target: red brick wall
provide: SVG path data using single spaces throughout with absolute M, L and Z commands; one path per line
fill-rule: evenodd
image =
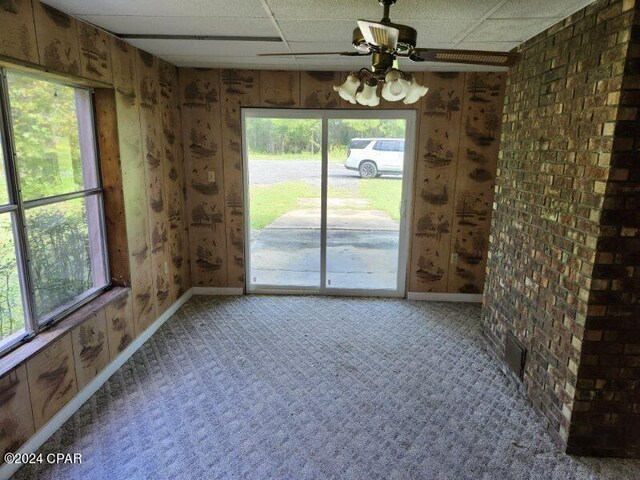
M 624 16 L 618 17 L 619 24 L 627 26 L 633 22 L 632 30 L 619 36 L 630 36 L 631 42 L 627 55 L 616 123 L 607 128 L 607 135 L 613 136 L 612 150 L 603 208 L 600 219 L 600 236 L 597 243 L 580 364 L 568 445 L 568 451 L 577 454 L 640 457 L 640 114 L 640 15 L 637 5 L 635 18 Z
M 632 289 L 639 277 L 633 266 L 640 256 L 635 227 L 622 226 L 622 220 L 639 225 L 637 212 L 628 213 L 639 205 L 631 182 L 638 181 L 638 167 L 632 164 L 631 150 L 638 147 L 637 134 L 637 93 L 632 90 L 638 82 L 633 56 L 637 54 L 632 28 L 636 6 L 633 0 L 599 0 L 520 46 L 521 60 L 509 73 L 507 80 L 501 149 L 498 168 L 483 314 L 484 331 L 493 354 L 503 359 L 506 334 L 511 331 L 528 349 L 523 386 L 535 409 L 545 418 L 549 429 L 563 445 L 576 452 L 604 427 L 620 432 L 609 407 L 638 411 L 638 398 L 634 404 L 631 383 L 625 385 L 626 398 L 604 404 L 596 402 L 595 389 L 615 388 L 622 369 L 630 378 L 637 373 L 628 364 L 638 360 L 634 340 L 621 348 L 619 316 L 638 310 Z M 588 453 L 634 455 L 618 443 L 617 448 L 591 448 Z M 627 315 L 625 326 L 637 332 L 638 321 Z M 608 315 L 610 329 L 605 336 L 601 315 Z M 628 254 L 613 253 L 622 247 L 630 249 Z M 623 299 L 626 303 L 624 309 L 613 306 Z M 607 362 L 622 362 L 613 369 Z M 595 370 L 586 364 L 596 361 Z

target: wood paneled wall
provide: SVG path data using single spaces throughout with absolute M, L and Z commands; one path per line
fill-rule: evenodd
M 37 70 L 50 77 L 96 88 L 96 117 L 105 199 L 110 258 L 114 284 L 129 287 L 131 291 L 109 292 L 10 354 L 0 358 L 0 452 L 15 451 L 191 286 L 189 243 L 186 214 L 181 118 L 179 104 L 177 68 L 110 35 L 103 31 L 34 0 L 0 2 L 0 65 L 10 68 Z
M 120 138 L 115 149 L 119 151 L 122 174 L 125 219 L 121 218 L 122 208 L 106 212 L 113 217 L 107 219 L 111 225 L 126 223 L 126 243 L 128 248 L 130 281 L 122 278 L 114 279 L 120 284 L 131 284 L 133 292 L 137 332 L 143 330 L 190 286 L 188 235 L 183 219 L 185 215 L 184 172 L 181 127 L 177 90 L 177 68 L 112 36 L 108 33 L 67 15 L 36 0 L 14 0 L 0 4 L 0 63 L 18 68 L 30 67 L 45 71 L 50 75 L 109 90 L 115 88 L 117 128 Z M 121 237 L 109 240 L 120 243 Z M 106 143 L 100 147 L 109 149 Z
M 382 102 L 379 108 L 390 109 L 406 108 L 418 110 L 419 116 L 417 128 L 409 289 L 413 292 L 481 293 L 483 288 L 503 97 L 504 73 L 427 72 L 417 76 L 431 90 L 418 104 L 407 106 L 401 103 Z M 193 285 L 210 287 L 242 287 L 244 283 L 244 225 L 240 107 L 305 108 L 360 108 L 342 100 L 331 88 L 347 75 L 340 72 L 311 72 L 193 69 L 181 68 L 179 72 L 185 153 L 188 215 L 190 232 Z M 214 172 L 215 181 L 210 181 L 209 172 Z
M 93 303 L 82 308 L 52 328 L 42 333 L 23 348 L 26 350 L 11 352 L 20 355 L 21 360 L 16 363 L 10 355 L 0 359 L 0 369 L 6 373 L 0 377 L 0 453 L 15 452 L 32 434 L 43 426 L 111 361 L 117 357 L 134 339 L 132 303 L 129 290 L 123 288 L 106 293 Z

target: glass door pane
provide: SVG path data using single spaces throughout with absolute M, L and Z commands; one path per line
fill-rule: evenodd
M 318 289 L 320 285 L 321 213 L 321 133 L 322 123 L 320 119 L 254 117 L 248 115 L 245 119 L 245 137 L 249 197 L 250 247 L 248 287 L 252 290 L 268 287 L 283 288 L 309 287 Z
M 403 173 L 406 127 L 406 119 L 370 119 L 343 118 L 328 120 L 327 236 L 326 245 L 326 289 L 397 290 L 399 257 Z

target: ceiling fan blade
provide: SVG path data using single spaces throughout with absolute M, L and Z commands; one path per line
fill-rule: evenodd
M 426 61 L 433 62 L 456 63 L 467 64 L 497 66 L 507 67 L 512 65 L 519 59 L 519 54 L 510 52 L 504 52 L 465 50 L 433 49 L 427 48 L 415 48 L 409 53 L 409 58 L 416 62 L 422 62 Z
M 381 23 L 364 20 L 358 20 L 357 23 L 360 30 L 366 42 L 370 45 L 386 48 L 390 50 L 394 50 L 396 49 L 400 31 L 397 28 Z
M 261 54 L 257 54 L 257 56 L 265 57 L 276 56 L 293 56 L 316 55 L 330 55 L 351 56 L 355 57 L 356 56 L 367 56 L 372 53 L 364 53 L 354 52 L 348 51 L 350 52 L 315 52 L 293 53 L 277 53 Z

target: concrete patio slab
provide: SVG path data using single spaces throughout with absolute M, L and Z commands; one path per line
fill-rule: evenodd
M 395 289 L 397 284 L 397 273 L 399 242 L 399 225 L 384 212 L 372 210 L 341 210 L 328 211 L 330 222 L 327 233 L 327 286 L 333 288 L 378 289 Z M 280 217 L 264 229 L 252 232 L 250 276 L 252 283 L 260 285 L 295 286 L 320 286 L 320 208 L 294 210 Z

